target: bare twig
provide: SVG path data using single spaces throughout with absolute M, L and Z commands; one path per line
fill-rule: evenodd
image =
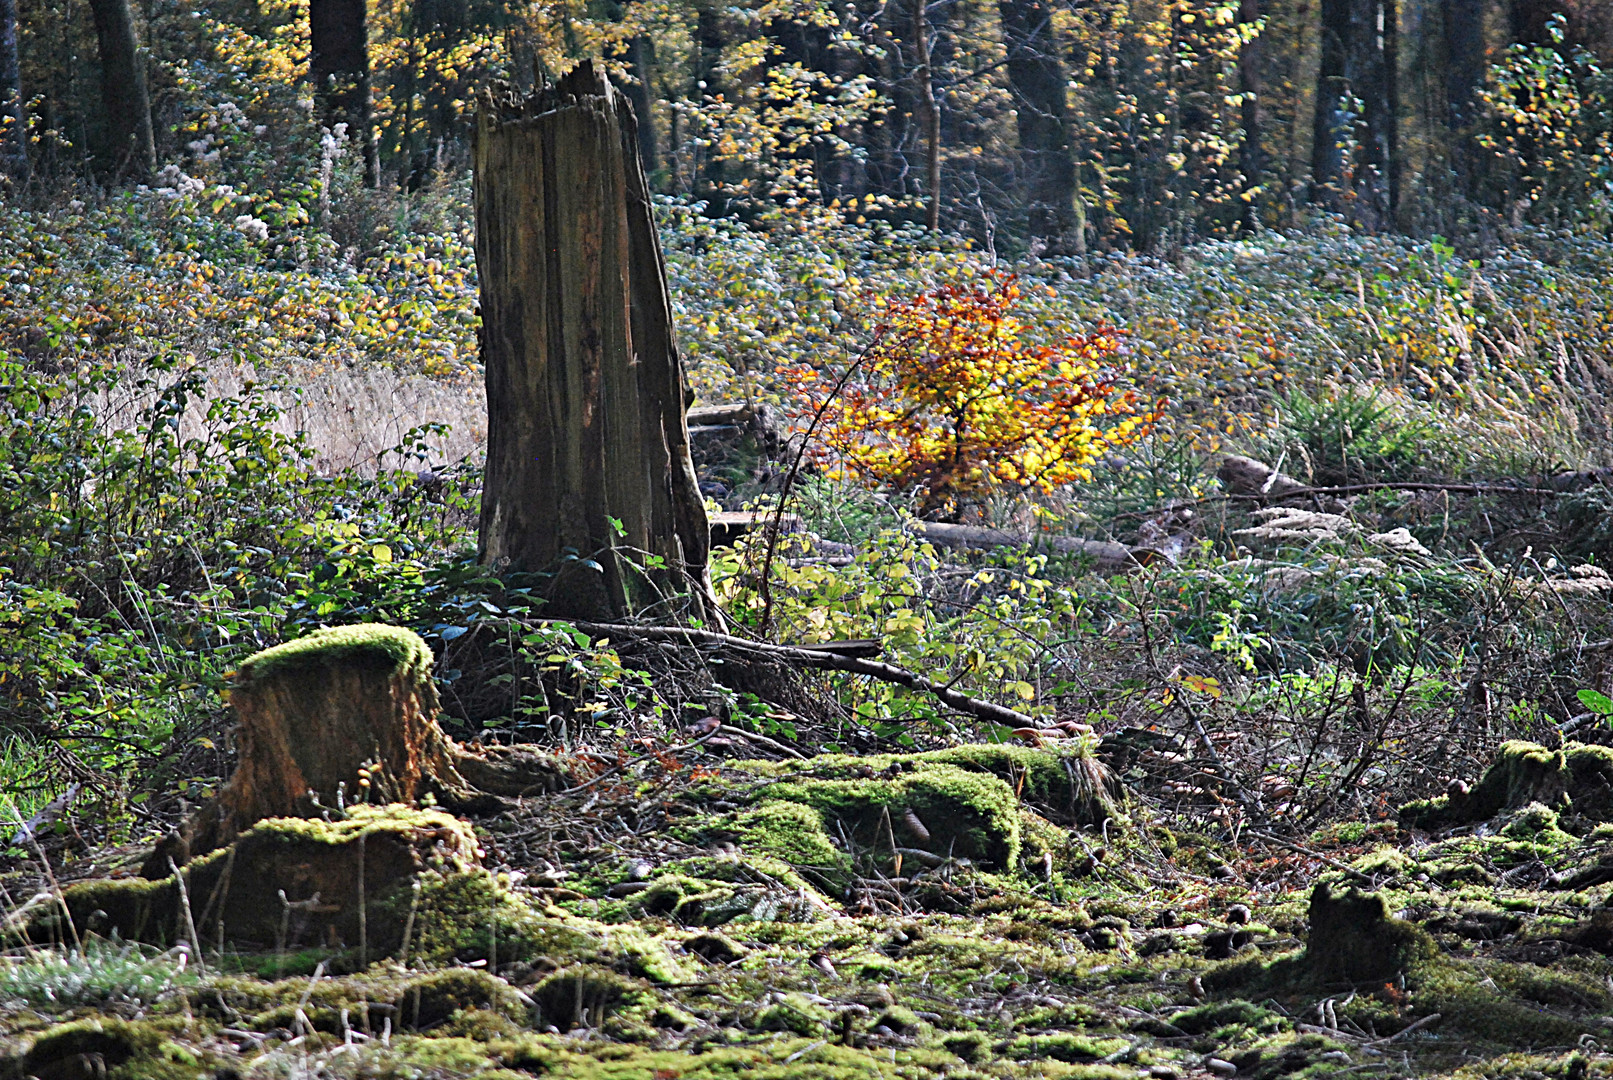
M 1036 722 L 1028 714 L 963 694 L 924 676 L 892 664 L 804 648 L 770 644 L 709 631 L 680 628 L 574 622 L 575 626 L 584 632 L 601 636 L 637 637 L 650 640 L 674 641 L 725 649 L 763 659 L 770 659 L 805 668 L 834 670 L 863 675 L 883 681 L 932 694 L 950 708 L 982 720 L 1013 728 L 1032 727 Z
M 1370 876 L 1322 853 L 1278 836 L 1249 828 L 1246 834 L 1314 859 L 1369 885 L 1376 885 L 1375 880 Z

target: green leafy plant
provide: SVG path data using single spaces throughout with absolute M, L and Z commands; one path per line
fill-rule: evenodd
M 1578 701 L 1592 714 L 1602 718 L 1605 723 L 1613 724 L 1613 699 L 1593 689 L 1583 688 L 1578 691 L 1576 695 Z
M 1427 423 L 1407 415 L 1401 405 L 1379 388 L 1370 391 L 1349 388 L 1322 396 L 1291 392 L 1277 405 L 1278 427 L 1272 448 L 1288 459 L 1283 468 L 1324 486 L 1357 483 L 1373 479 L 1397 479 L 1408 475 L 1419 463 L 1419 449 L 1432 433 Z

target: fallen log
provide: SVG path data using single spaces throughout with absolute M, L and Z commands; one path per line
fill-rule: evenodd
M 978 526 L 933 522 L 916 522 L 911 527 L 913 534 L 929 543 L 954 549 L 979 550 L 1008 547 L 1017 548 L 1040 548 L 1063 554 L 1071 554 L 1092 559 L 1098 571 L 1114 573 L 1148 565 L 1155 561 L 1169 558 L 1165 553 L 1149 547 L 1131 547 L 1115 542 L 1063 537 L 1028 537 L 1011 531 Z
M 1310 492 L 1311 488 L 1303 482 L 1255 459 L 1240 455 L 1226 455 L 1216 474 L 1230 494 L 1277 500 Z

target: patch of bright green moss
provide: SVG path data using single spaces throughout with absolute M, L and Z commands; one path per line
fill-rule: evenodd
M 887 827 L 899 846 L 925 847 L 940 854 L 964 858 L 1001 868 L 1014 867 L 1022 841 L 1019 804 L 1012 789 L 998 777 L 946 764 L 929 764 L 890 778 L 802 779 L 778 783 L 764 790 L 763 800 L 800 803 L 844 823 L 860 840 L 876 850 Z M 906 817 L 912 813 L 929 836 L 921 835 Z
M 1396 876 L 1406 871 L 1412 864 L 1412 860 L 1400 849 L 1390 846 L 1382 846 L 1354 861 L 1351 866 L 1356 870 L 1368 875 L 1382 878 Z
M 434 661 L 430 649 L 419 635 L 405 628 L 379 624 L 360 624 L 319 629 L 305 636 L 256 653 L 241 664 L 237 678 L 242 682 L 256 681 L 275 674 L 310 666 L 355 663 L 373 664 L 401 672 L 428 673 Z
M 1574 770 L 1569 768 L 1568 754 L 1571 750 L 1581 762 L 1581 771 L 1589 775 L 1602 760 L 1602 754 L 1586 754 L 1578 743 L 1572 743 L 1563 750 L 1553 751 L 1536 744 L 1514 739 L 1501 744 L 1495 753 L 1495 759 L 1471 791 L 1407 803 L 1400 810 L 1401 823 L 1419 829 L 1445 829 L 1489 819 L 1507 808 L 1522 808 L 1532 802 L 1555 808 L 1565 801 L 1574 782 Z
M 1170 1018 L 1171 1025 L 1191 1035 L 1199 1035 L 1230 1026 L 1240 1026 L 1258 1030 L 1274 1028 L 1279 1023 L 1273 1013 L 1248 1001 L 1235 999 L 1228 1001 L 1203 1004 L 1176 1014 Z
M 1045 1035 L 1021 1036 L 1013 1040 L 1006 1049 L 1006 1055 L 1017 1060 L 1051 1059 L 1074 1064 L 1097 1062 L 1130 1044 L 1124 1039 L 1103 1038 L 1068 1032 L 1059 1032 Z
M 740 842 L 746 850 L 774 856 L 796 866 L 812 866 L 841 873 L 849 869 L 849 859 L 832 844 L 820 810 L 802 803 L 785 801 L 768 801 L 742 812 L 735 820 Z
M 608 954 L 620 956 L 627 969 L 637 975 L 659 984 L 679 983 L 693 981 L 697 973 L 692 964 L 673 955 L 671 942 L 664 938 L 654 936 L 636 925 L 629 924 L 610 928 L 605 950 Z
M 755 1026 L 762 1031 L 790 1032 L 806 1037 L 821 1036 L 830 1028 L 833 1018 L 829 1011 L 801 994 L 784 994 L 759 1011 L 755 1020 Z

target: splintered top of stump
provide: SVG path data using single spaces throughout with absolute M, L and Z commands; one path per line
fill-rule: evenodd
M 496 82 L 482 92 L 482 114 L 496 123 L 510 123 L 531 120 L 562 109 L 580 106 L 614 106 L 621 95 L 613 89 L 603 68 L 595 66 L 592 60 L 583 60 L 556 82 L 545 82 L 530 92 L 524 93 L 507 83 Z
M 256 653 L 240 665 L 236 681 L 245 684 L 319 665 L 348 664 L 372 664 L 401 673 L 424 676 L 432 669 L 433 653 L 417 633 L 404 628 L 379 624 L 361 624 L 319 629 L 308 635 Z

